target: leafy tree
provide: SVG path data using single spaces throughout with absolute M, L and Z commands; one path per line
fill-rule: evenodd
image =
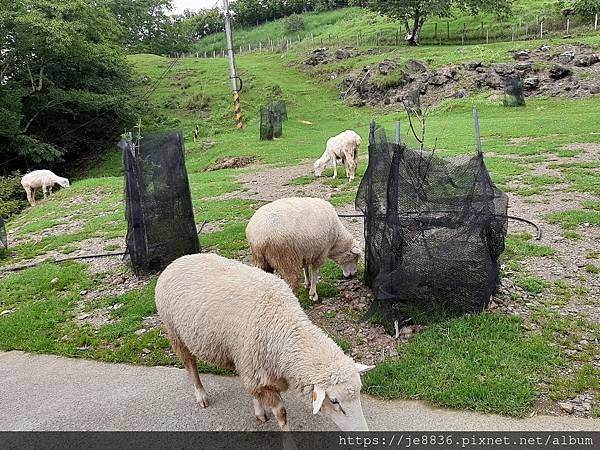
M 589 18 L 593 18 L 596 14 L 600 14 L 600 0 L 576 0 L 573 2 L 573 6 L 577 14 L 581 15 L 581 16 Z
M 120 47 L 122 30 L 109 10 L 87 0 L 0 0 L 0 162 L 0 173 L 40 165 L 46 166 L 87 153 L 96 153 L 112 144 L 133 117 L 133 109 L 130 98 L 131 72 Z
M 490 12 L 502 15 L 509 13 L 512 5 L 512 0 L 369 0 L 368 6 L 372 9 L 381 13 L 401 20 L 404 24 L 406 31 L 406 40 L 409 45 L 418 45 L 421 29 L 427 18 L 434 16 L 447 17 L 451 16 L 452 10 L 454 8 L 465 11 L 473 15 L 483 12 Z

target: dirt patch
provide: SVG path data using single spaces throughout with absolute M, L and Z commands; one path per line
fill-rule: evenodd
M 228 157 L 220 159 L 205 170 L 209 171 L 213 171 L 225 169 L 234 169 L 243 168 L 248 166 L 254 163 L 256 159 L 255 157 Z

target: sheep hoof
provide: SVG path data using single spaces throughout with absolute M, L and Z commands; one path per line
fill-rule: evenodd
M 266 423 L 269 419 L 266 413 L 262 415 L 256 415 L 256 419 L 260 422 L 262 423 Z
M 317 293 L 309 295 L 310 300 L 314 303 L 316 303 L 317 302 L 319 298 Z
M 197 403 L 203 408 L 204 408 L 208 407 L 209 403 L 208 401 L 208 397 L 205 391 L 201 391 L 197 389 L 196 388 L 195 394 Z

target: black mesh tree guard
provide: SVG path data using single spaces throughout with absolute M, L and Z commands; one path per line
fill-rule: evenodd
M 520 106 L 525 106 L 525 101 L 523 89 L 523 85 L 520 79 L 512 77 L 514 78 L 507 78 L 505 81 L 504 92 L 503 105 L 511 107 Z
M 274 138 L 280 138 L 283 133 L 283 122 L 288 120 L 287 111 L 287 107 L 285 102 L 281 100 L 275 100 L 270 103 L 261 109 L 260 140 L 271 140 Z
M 369 149 L 369 164 L 356 198 L 356 207 L 365 213 L 366 266 L 365 282 L 373 290 L 374 300 L 366 317 L 379 319 L 390 333 L 394 329 L 394 321 L 401 323 L 408 319 L 418 322 L 438 313 L 454 315 L 480 311 L 487 307 L 499 281 L 499 256 L 503 251 L 507 228 L 507 196 L 494 185 L 485 166 L 482 154 L 442 159 L 429 152 L 421 152 L 387 141 L 385 130 L 372 124 Z
M 6 250 L 8 247 L 7 234 L 6 232 L 4 219 L 0 218 L 0 250 Z
M 172 261 L 184 255 L 200 252 L 187 173 L 185 165 L 183 134 L 179 132 L 174 134 L 154 135 L 145 135 L 139 142 L 139 147 L 130 142 L 121 141 L 120 146 L 123 150 L 125 170 L 126 214 L 128 225 L 126 253 L 130 256 L 133 269 L 137 272 L 146 272 L 162 270 Z

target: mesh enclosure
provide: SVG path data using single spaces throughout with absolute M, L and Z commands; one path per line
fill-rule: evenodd
M 365 214 L 365 283 L 373 289 L 374 299 L 367 316 L 376 316 L 390 332 L 394 329 L 394 321 L 412 320 L 416 322 L 437 313 L 456 315 L 484 310 L 499 282 L 499 256 L 503 251 L 507 228 L 508 197 L 494 185 L 485 166 L 482 155 L 464 156 L 442 159 L 429 152 L 422 152 L 388 142 L 384 128 L 376 129 L 372 124 L 369 149 L 369 165 L 359 188 L 355 206 Z
M 275 100 L 270 103 L 261 109 L 260 140 L 271 140 L 274 138 L 280 138 L 283 134 L 283 122 L 288 120 L 287 111 L 287 107 L 285 102 L 281 100 Z
M 121 141 L 120 146 L 123 150 L 125 170 L 126 216 L 128 226 L 126 251 L 136 272 L 146 272 L 162 270 L 172 261 L 184 255 L 200 252 L 184 156 L 183 136 L 180 132 L 173 134 L 143 136 L 138 149 L 130 142 Z
M 0 218 L 0 250 L 4 250 L 8 248 L 7 234 L 6 232 L 4 219 Z
M 520 79 L 516 78 L 508 78 L 505 82 L 504 90 L 505 96 L 504 94 L 503 105 L 506 106 L 525 106 L 525 100 L 523 90 L 523 85 Z

